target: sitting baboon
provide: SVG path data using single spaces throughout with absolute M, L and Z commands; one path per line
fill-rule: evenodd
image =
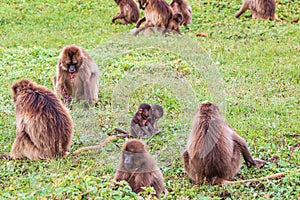
M 197 184 L 201 184 L 205 181 L 212 184 L 219 184 L 224 183 L 228 180 L 232 179 L 237 173 L 241 165 L 241 153 L 248 167 L 255 166 L 259 167 L 265 164 L 265 162 L 259 159 L 253 159 L 249 151 L 245 140 L 241 137 L 231 128 L 223 117 L 217 105 L 209 102 L 205 102 L 200 105 L 194 117 L 191 133 L 188 140 L 188 148 L 182 155 L 185 170 L 193 181 Z
M 53 79 L 54 90 L 57 95 L 65 101 L 63 102 L 70 103 L 72 100 L 72 96 L 75 96 L 76 100 L 86 100 L 89 105 L 94 104 L 98 101 L 98 97 L 99 79 L 100 73 L 97 64 L 93 60 L 82 47 L 71 45 L 63 48 L 58 60 L 56 75 Z
M 163 175 L 156 162 L 152 156 L 147 152 L 146 145 L 142 141 L 138 140 L 128 140 L 123 146 L 118 169 L 117 170 L 114 179 L 117 181 L 121 181 L 123 180 L 128 182 L 133 192 L 138 193 L 144 191 L 141 187 L 153 187 L 156 192 L 155 197 L 159 198 L 161 193 L 165 191 L 165 198 L 168 192 L 165 188 Z
M 186 0 L 172 0 L 172 3 L 171 1 L 170 5 L 175 13 L 181 13 L 182 15 L 182 19 L 180 23 L 180 25 L 184 25 L 187 29 L 187 25 L 192 23 L 192 10 L 190 6 Z
M 138 111 L 136 112 L 131 121 L 130 128 L 130 133 L 118 128 L 114 129 L 117 131 L 134 137 L 139 137 L 139 138 L 147 136 L 151 136 L 159 133 L 160 131 L 158 130 L 157 123 L 159 119 L 163 116 L 163 108 L 159 105 L 154 103 L 151 107 L 148 103 L 144 103 L 140 105 L 139 106 Z
M 182 15 L 176 14 L 175 16 L 170 5 L 164 0 L 138 0 L 141 9 L 144 9 L 145 13 L 145 17 L 139 20 L 136 26 L 137 29 L 133 31 L 134 35 L 138 35 L 140 33 L 144 32 L 148 29 L 152 30 L 151 31 L 151 32 L 155 32 L 160 31 L 158 32 L 166 33 L 171 32 L 180 34 L 179 26 L 182 19 Z M 142 25 L 140 25 L 144 22 L 146 22 Z M 170 30 L 168 30 L 172 28 L 174 29 Z
M 37 85 L 33 82 L 27 79 L 23 79 L 12 84 L 13 101 L 14 99 L 16 122 L 16 137 L 11 149 L 10 155 L 3 155 L 0 157 L 16 159 L 27 158 L 32 160 L 51 159 L 58 156 L 63 157 L 68 154 L 72 139 L 73 131 L 73 124 L 70 116 L 67 110 L 53 92 L 45 87 Z
M 115 16 L 112 20 L 113 24 L 115 21 L 115 20 L 120 19 L 120 23 L 123 24 L 128 24 L 135 23 L 138 21 L 140 13 L 137 5 L 134 1 L 135 0 L 115 0 L 115 1 L 119 7 L 120 11 L 120 13 Z

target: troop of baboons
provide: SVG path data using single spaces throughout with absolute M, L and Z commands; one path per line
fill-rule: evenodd
M 11 159 L 26 159 L 37 160 L 52 159 L 56 157 L 65 157 L 69 155 L 73 132 L 73 122 L 66 106 L 70 107 L 74 98 L 78 101 L 83 100 L 89 107 L 97 104 L 98 96 L 100 72 L 97 64 L 81 46 L 70 45 L 64 47 L 59 56 L 56 68 L 56 74 L 53 78 L 53 92 L 45 87 L 39 85 L 28 79 L 19 80 L 12 85 L 12 94 L 15 107 L 16 127 L 16 137 L 9 154 L 1 154 L 0 158 Z M 195 114 L 190 135 L 187 144 L 188 148 L 182 154 L 182 160 L 185 172 L 195 184 L 221 184 L 228 183 L 237 173 L 241 166 L 241 154 L 244 159 L 247 167 L 253 166 L 259 168 L 264 165 L 265 161 L 252 157 L 244 139 L 237 134 L 226 121 L 217 105 L 210 102 L 203 102 L 199 107 Z M 143 187 L 153 187 L 156 192 L 154 196 L 159 197 L 163 193 L 168 194 L 164 184 L 163 175 L 154 158 L 147 152 L 146 145 L 141 139 L 161 134 L 158 128 L 158 121 L 163 115 L 164 111 L 161 105 L 156 104 L 150 105 L 142 102 L 131 120 L 129 132 L 116 128 L 117 132 L 125 133 L 125 137 L 139 138 L 128 140 L 123 146 L 118 169 L 115 174 L 115 181 L 126 180 L 134 192 L 139 193 L 143 191 Z M 192 23 L 192 9 L 186 0 L 172 0 L 169 4 L 164 0 L 115 0 L 121 12 L 111 19 L 113 23 L 119 20 L 121 24 L 137 23 L 134 33 L 136 35 L 149 29 L 155 31 L 159 29 L 164 33 L 181 33 L 179 28 L 182 24 L 186 27 Z M 275 0 L 244 0 L 241 8 L 236 15 L 237 18 L 249 8 L 254 19 L 261 19 L 280 20 L 275 13 Z M 139 20 L 140 15 L 139 8 L 144 10 L 145 16 Z
M 121 24 L 126 24 L 137 23 L 136 29 L 131 32 L 135 35 L 142 33 L 152 33 L 158 31 L 165 33 L 170 33 L 181 34 L 180 28 L 181 24 L 188 28 L 187 25 L 192 23 L 192 10 L 187 0 L 172 0 L 169 5 L 165 0 L 136 0 L 136 2 L 133 0 L 115 0 L 118 6 L 120 11 L 112 20 L 113 24 L 119 18 Z M 275 0 L 243 0 L 243 3 L 240 9 L 236 15 L 236 19 L 248 9 L 251 9 L 252 19 L 267 19 L 272 20 L 281 21 L 277 16 L 275 12 L 276 8 Z M 144 12 L 145 16 L 138 21 L 140 15 L 139 8 L 145 11 Z

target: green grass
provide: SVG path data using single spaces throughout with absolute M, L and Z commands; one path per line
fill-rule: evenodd
M 101 72 L 99 98 L 99 105 L 87 111 L 76 105 L 70 112 L 75 123 L 75 130 L 72 151 L 80 147 L 99 143 L 112 133 L 115 127 L 128 128 L 129 120 L 140 102 L 158 103 L 162 104 L 166 114 L 159 124 L 162 129 L 162 135 L 145 140 L 152 155 L 156 157 L 165 177 L 165 184 L 169 192 L 168 199 L 203 199 L 207 198 L 226 199 L 248 199 L 259 198 L 292 199 L 300 198 L 300 173 L 294 171 L 300 164 L 299 138 L 300 134 L 300 64 L 299 23 L 290 23 L 294 19 L 299 18 L 300 6 L 299 1 L 289 0 L 277 0 L 277 14 L 283 21 L 282 23 L 256 20 L 245 17 L 251 13 L 247 11 L 240 19 L 233 18 L 241 4 L 240 0 L 218 0 L 202 1 L 190 0 L 193 11 L 193 23 L 188 31 L 182 28 L 183 35 L 179 37 L 171 36 L 166 38 L 144 37 L 132 38 L 126 35 L 135 25 L 112 24 L 111 19 L 119 10 L 113 1 L 59 1 L 49 0 L 41 2 L 35 1 L 9 1 L 5 0 L 1 2 L 0 15 L 0 153 L 8 153 L 14 140 L 16 131 L 13 105 L 10 88 L 13 82 L 21 78 L 29 78 L 52 89 L 51 77 L 55 75 L 57 57 L 64 45 L 75 44 L 84 47 L 99 65 Z M 113 187 L 113 178 L 123 140 L 119 139 L 96 151 L 87 152 L 65 159 L 56 159 L 49 161 L 0 161 L 0 199 L 95 199 L 122 199 L 143 198 L 131 192 L 127 184 L 117 189 Z M 210 100 L 221 103 L 227 120 L 238 133 L 245 138 L 254 157 L 265 159 L 269 163 L 262 169 L 247 169 L 243 163 L 240 175 L 237 180 L 264 176 L 279 172 L 287 172 L 287 176 L 280 180 L 265 181 L 258 184 L 251 184 L 228 186 L 193 186 L 184 172 L 180 154 L 185 149 L 192 115 L 199 103 L 205 100 Z M 208 37 L 194 37 L 199 32 L 206 32 Z M 158 47 L 154 47 L 158 43 L 162 44 Z

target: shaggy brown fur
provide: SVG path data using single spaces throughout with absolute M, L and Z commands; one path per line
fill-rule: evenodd
M 93 60 L 82 47 L 71 45 L 63 48 L 58 60 L 56 75 L 53 79 L 54 90 L 57 95 L 65 101 L 63 102 L 68 103 L 72 101 L 72 96 L 75 96 L 76 100 L 86 100 L 89 104 L 93 104 L 97 102 L 98 98 L 98 92 L 99 84 L 98 84 L 100 73 L 97 64 Z
M 112 20 L 113 24 L 115 21 L 115 20 L 120 19 L 121 24 L 128 24 L 135 23 L 138 21 L 140 13 L 139 12 L 138 5 L 132 0 L 115 0 L 115 1 L 119 7 L 120 11 L 120 13 L 115 16 Z
M 143 18 L 138 22 L 136 27 L 137 29 L 134 34 L 136 35 L 145 30 L 150 28 L 158 29 L 159 32 L 161 29 L 164 34 L 168 31 L 168 28 L 174 28 L 175 23 L 174 22 L 179 21 L 176 28 L 172 30 L 169 30 L 169 32 L 179 33 L 180 35 L 179 26 L 181 21 L 179 20 L 177 15 L 173 17 L 173 13 L 172 9 L 168 3 L 164 0 L 137 0 L 140 6 L 140 8 L 145 10 L 145 17 Z M 169 25 L 172 20 L 173 20 L 173 25 Z M 144 21 L 145 23 L 146 24 L 141 25 Z
M 167 196 L 167 192 L 164 186 L 164 182 L 163 175 L 161 171 L 158 167 L 153 157 L 146 151 L 146 145 L 142 141 L 133 139 L 126 142 L 123 146 L 119 166 L 114 177 L 116 181 L 120 181 L 124 180 L 128 182 L 134 193 L 139 193 L 143 191 L 142 187 L 153 187 L 156 192 L 155 196 L 159 197 L 163 190 Z
M 217 105 L 208 102 L 206 103 L 202 103 L 199 107 L 194 118 L 191 135 L 189 137 L 188 146 L 188 150 L 184 151 L 183 156 L 182 155 L 185 170 L 193 181 L 197 184 L 201 184 L 206 181 L 213 184 L 220 184 L 227 180 L 232 179 L 236 174 L 240 168 L 241 162 L 241 152 L 245 160 L 247 167 L 255 166 L 265 162 L 258 159 L 254 160 L 251 155 L 247 147 L 245 140 L 236 133 L 227 123 L 223 117 Z
M 35 83 L 27 79 L 23 79 L 16 82 L 12 85 L 13 100 L 15 105 L 16 127 L 16 138 L 12 146 L 11 152 L 9 156 L 10 158 L 15 159 L 27 158 L 32 160 L 51 159 L 58 156 L 61 157 L 66 155 L 70 148 L 73 132 L 73 124 L 70 116 L 67 110 L 57 98 L 52 91 L 43 86 L 36 85 Z
M 172 3 L 171 1 L 170 5 L 175 13 L 181 13 L 182 15 L 182 22 L 181 20 L 180 25 L 182 25 L 187 26 L 187 25 L 192 23 L 192 10 L 190 6 L 186 0 L 172 0 Z
M 255 19 L 261 19 L 272 20 L 281 21 L 276 15 L 275 11 L 276 9 L 276 4 L 274 0 L 243 0 L 243 2 L 242 6 L 236 15 L 236 18 L 240 17 L 240 15 L 244 13 L 247 9 L 250 9 L 252 14 L 252 18 Z

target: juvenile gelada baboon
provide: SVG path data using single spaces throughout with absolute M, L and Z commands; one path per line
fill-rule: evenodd
M 241 137 L 231 128 L 223 117 L 217 105 L 209 102 L 204 102 L 199 107 L 194 117 L 191 133 L 188 140 L 188 148 L 182 155 L 185 170 L 193 181 L 197 184 L 201 184 L 206 181 L 207 183 L 214 184 L 221 184 L 233 178 L 237 173 L 241 165 L 241 153 L 248 167 L 255 166 L 259 167 L 265 164 L 264 161 L 257 159 L 253 159 L 249 151 L 245 140 Z
M 165 0 L 137 0 L 141 9 L 144 9 L 145 15 L 145 17 L 140 20 L 139 21 L 136 26 L 137 29 L 134 31 L 134 35 L 138 35 L 139 33 L 143 32 L 147 29 L 151 29 L 155 31 L 157 30 L 164 33 L 172 32 L 180 34 L 179 26 L 182 19 L 182 15 L 180 14 L 174 14 L 171 7 L 170 6 Z M 146 22 L 143 24 L 141 23 Z
M 67 155 L 70 147 L 73 133 L 73 124 L 70 116 L 66 108 L 62 104 L 52 91 L 43 86 L 40 86 L 28 79 L 23 79 L 12 84 L 12 91 L 15 108 L 16 124 L 16 137 L 11 149 L 10 155 L 1 155 L 1 157 L 15 159 L 27 158 L 33 160 L 51 159 L 55 157 L 63 157 Z
M 73 45 L 68 45 L 70 46 L 65 46 L 59 56 L 56 73 L 56 75 L 53 79 L 54 90 L 57 95 L 64 100 L 64 102 L 69 104 L 72 100 L 72 96 L 76 98 L 77 101 L 82 100 L 86 100 L 89 105 L 94 104 L 98 101 L 98 97 L 99 79 L 100 73 L 97 65 L 84 49 L 81 47 Z
M 182 19 L 180 23 L 180 25 L 185 25 L 183 26 L 187 27 L 187 25 L 192 23 L 192 10 L 190 6 L 186 0 L 172 0 L 170 4 L 175 14 L 176 13 L 181 13 L 182 15 Z
M 120 19 L 120 23 L 123 24 L 128 24 L 135 23 L 138 21 L 140 13 L 139 12 L 138 5 L 133 1 L 135 0 L 115 0 L 115 1 L 119 7 L 120 11 L 112 20 L 113 24 L 115 21 L 115 20 Z
M 138 193 L 144 191 L 141 187 L 153 187 L 157 193 L 155 195 L 158 199 L 163 191 L 166 197 L 168 192 L 165 188 L 163 175 L 157 164 L 155 160 L 147 151 L 145 143 L 139 140 L 132 139 L 126 142 L 123 146 L 121 155 L 119 165 L 114 178 L 117 181 L 121 181 L 123 180 L 128 182 L 133 192 Z
M 157 123 L 159 119 L 163 116 L 163 108 L 159 105 L 154 103 L 151 107 L 148 103 L 143 103 L 139 105 L 138 110 L 133 117 L 131 121 L 130 128 L 130 133 L 118 128 L 115 129 L 116 131 L 130 135 L 134 137 L 139 137 L 139 138 L 147 136 L 151 136 L 159 133 L 160 131 L 158 130 Z
M 254 19 L 263 19 L 270 20 L 281 21 L 276 15 L 275 11 L 276 9 L 276 5 L 275 0 L 243 0 L 243 2 L 242 6 L 238 12 L 235 17 L 238 18 L 242 14 L 248 9 L 252 10 L 251 11 L 252 17 Z

